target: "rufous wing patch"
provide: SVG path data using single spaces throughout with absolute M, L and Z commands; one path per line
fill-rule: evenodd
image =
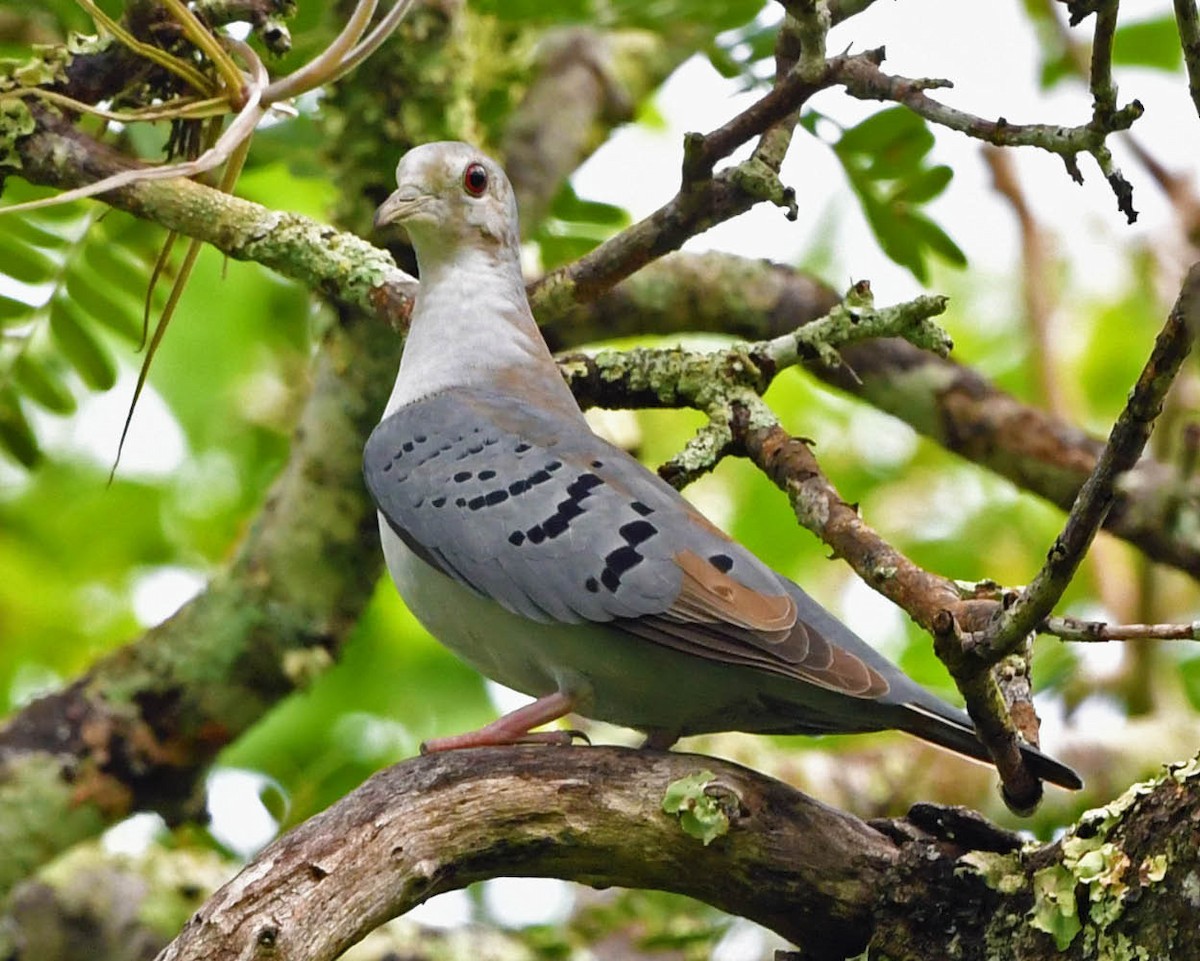
M 814 683 L 852 696 L 866 698 L 877 698 L 889 693 L 889 684 L 883 676 L 859 657 L 821 636 L 812 628 L 801 623 L 795 629 L 806 631 L 810 655 L 797 666 L 798 671 Z M 814 663 L 813 652 L 820 652 L 820 662 Z
M 674 558 L 683 573 L 683 580 L 679 595 L 669 613 L 682 619 L 722 622 L 754 632 L 771 636 L 769 640 L 782 640 L 788 636 L 796 622 L 797 608 L 792 598 L 785 593 L 769 595 L 751 589 L 716 568 L 711 563 L 690 550 L 675 553 Z

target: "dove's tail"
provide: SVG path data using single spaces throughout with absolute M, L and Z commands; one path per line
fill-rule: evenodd
M 867 707 L 858 712 L 860 719 L 868 722 L 856 727 L 844 716 L 838 716 L 837 725 L 830 725 L 829 730 L 864 730 L 894 727 L 960 754 L 991 764 L 992 760 L 977 736 L 973 722 L 965 712 L 952 706 L 921 687 L 817 603 L 793 582 L 784 581 L 796 602 L 800 619 L 830 642 L 869 666 L 887 681 L 890 690 L 877 700 L 881 707 L 886 704 L 887 723 L 870 724 L 874 714 L 881 722 L 885 712 Z M 1041 779 L 1069 789 L 1081 789 L 1082 781 L 1074 771 L 1028 744 L 1022 744 L 1021 749 L 1032 773 Z
M 923 739 L 953 751 L 992 764 L 992 760 L 978 738 L 973 724 L 965 714 L 942 704 L 905 704 L 911 721 L 904 729 Z M 1021 743 L 1021 752 L 1031 771 L 1038 778 L 1072 790 L 1080 789 L 1084 783 L 1075 771 L 1029 744 Z

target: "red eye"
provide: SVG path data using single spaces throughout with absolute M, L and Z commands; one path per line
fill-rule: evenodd
M 470 164 L 465 168 L 463 176 L 463 186 L 467 193 L 475 197 L 482 196 L 487 189 L 489 177 L 486 169 L 481 163 L 475 162 Z

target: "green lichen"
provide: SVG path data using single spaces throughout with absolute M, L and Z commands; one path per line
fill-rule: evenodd
M 721 797 L 710 790 L 716 779 L 711 771 L 703 770 L 670 783 L 667 788 L 662 804 L 663 811 L 669 814 L 676 814 L 685 833 L 701 841 L 706 846 L 729 831 L 730 821 Z
M 959 871 L 969 869 L 981 877 L 988 887 L 1004 895 L 1012 895 L 1022 890 L 1027 883 L 1018 855 L 979 851 L 971 851 L 959 858 Z
M 1200 774 L 1200 754 L 1188 761 L 1179 764 L 1171 765 L 1168 770 L 1170 776 L 1180 784 L 1184 784 L 1187 780 Z
M 0 99 L 0 168 L 6 167 L 20 170 L 22 164 L 17 145 L 20 140 L 34 131 L 36 124 L 28 105 L 22 99 L 12 98 Z
M 1029 913 L 1031 926 L 1050 935 L 1060 951 L 1068 947 L 1082 928 L 1077 909 L 1076 896 L 1076 878 L 1065 865 L 1055 864 L 1035 872 L 1033 879 L 1034 904 Z
M 1084 932 L 1083 953 L 1085 957 L 1125 958 L 1136 959 L 1143 957 L 1143 949 L 1132 944 L 1125 935 L 1110 933 L 1109 928 L 1123 914 L 1133 878 L 1143 888 L 1161 881 L 1167 873 L 1168 859 L 1165 853 L 1149 857 L 1139 866 L 1135 876 L 1129 855 L 1110 836 L 1139 798 L 1154 790 L 1156 782 L 1145 782 L 1134 785 L 1108 805 L 1084 813 L 1075 831 L 1061 841 L 1061 863 L 1038 870 L 1034 876 L 1034 903 L 1029 913 L 1032 926 L 1051 935 L 1060 951 L 1070 945 L 1080 931 Z M 1080 892 L 1087 897 L 1086 923 L 1079 918 L 1077 896 Z
M 95 804 L 80 801 L 75 797 L 76 786 L 68 783 L 58 760 L 41 754 L 32 754 L 10 760 L 0 781 L 0 849 L 5 853 L 0 859 L 0 897 L 33 868 L 45 860 L 47 850 L 63 850 L 76 841 L 97 834 L 104 824 L 104 818 Z
M 284 652 L 282 660 L 282 669 L 284 674 L 292 684 L 299 688 L 307 687 L 334 665 L 333 657 L 325 648 L 318 646 L 294 648 Z

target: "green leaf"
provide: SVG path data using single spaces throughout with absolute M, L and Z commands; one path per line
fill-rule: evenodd
M 552 214 L 565 220 L 586 222 L 620 229 L 628 225 L 631 218 L 627 211 L 622 207 L 604 202 L 584 199 L 577 196 L 568 186 L 558 197 L 552 206 Z
M 1075 76 L 1075 65 L 1070 53 L 1064 53 L 1043 63 L 1039 79 L 1040 84 L 1043 89 L 1050 89 L 1064 79 Z
M 1147 67 L 1170 72 L 1174 72 L 1182 66 L 1183 56 L 1177 26 L 1173 16 L 1166 16 L 1156 19 L 1122 25 L 1115 31 L 1112 59 L 1114 64 Z
M 928 202 L 942 193 L 953 178 L 953 170 L 949 166 L 938 165 L 921 171 L 913 177 L 901 182 L 892 195 L 892 200 L 915 204 Z
M 1186 695 L 1193 709 L 1200 710 L 1200 656 L 1194 656 L 1181 661 L 1179 668 Z
M 881 150 L 916 139 L 927 143 L 930 148 L 934 140 L 926 127 L 924 120 L 905 107 L 895 106 L 872 115 L 853 127 L 845 130 L 837 145 L 839 152 L 874 154 Z
M 890 259 L 909 270 L 923 284 L 929 276 L 919 237 L 910 230 L 907 217 L 897 217 L 894 208 L 877 200 L 872 184 L 868 183 L 858 191 L 865 215 L 881 247 Z M 852 184 L 856 178 L 851 178 Z
M 66 276 L 66 291 L 71 300 L 92 318 L 126 339 L 136 342 L 141 340 L 142 326 L 142 305 L 134 301 L 127 293 L 128 288 L 115 276 L 99 274 L 88 268 L 83 261 L 76 261 Z M 91 248 L 102 245 L 92 244 Z
M 965 254 L 940 226 L 920 214 L 912 213 L 908 219 L 915 234 L 924 244 L 950 265 L 961 268 L 966 266 L 967 259 Z
M 31 211 L 26 214 L 6 214 L 3 223 L 3 228 L 7 238 L 16 238 L 28 244 L 52 249 L 68 243 L 73 239 L 63 233 L 61 222 L 36 218 L 37 211 Z
M 70 414 L 76 409 L 76 402 L 70 391 L 42 360 L 35 358 L 27 351 L 23 351 L 16 359 L 13 365 L 13 374 L 17 383 L 26 395 L 46 409 L 59 414 Z
M 10 236 L 0 241 L 0 273 L 26 284 L 40 284 L 53 281 L 59 269 L 59 264 L 56 259 L 42 249 L 23 243 Z
M 52 300 L 50 307 L 50 328 L 63 353 L 76 369 L 85 383 L 94 390 L 109 390 L 116 381 L 116 366 L 111 356 L 91 330 L 88 318 L 82 314 L 79 308 L 69 297 L 60 295 Z
M 8 387 L 0 387 L 0 446 L 17 461 L 28 468 L 34 468 L 42 457 L 36 438 L 20 405 L 19 399 L 14 391 Z
M 917 117 L 920 126 L 906 131 L 903 135 L 881 144 L 871 152 L 867 169 L 870 176 L 877 180 L 906 178 L 916 173 L 921 167 L 921 161 L 932 148 L 935 142 L 933 134 L 924 126 L 924 121 Z
M 23 323 L 29 321 L 38 308 L 23 301 L 8 297 L 0 294 L 0 326 Z

